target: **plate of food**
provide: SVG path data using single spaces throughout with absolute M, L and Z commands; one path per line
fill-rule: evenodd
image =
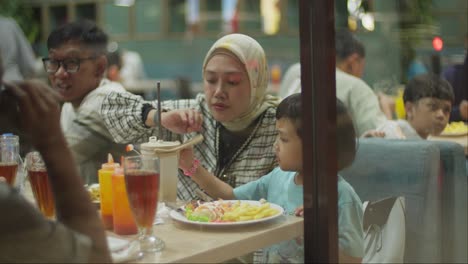
M 89 186 L 87 185 L 85 185 L 86 190 L 87 189 L 90 196 L 92 202 L 96 207 L 98 210 L 100 207 L 100 191 L 99 184 L 93 184 Z
M 258 201 L 244 200 L 221 200 L 209 202 L 195 201 L 190 202 L 179 208 L 170 212 L 171 218 L 177 221 L 191 224 L 209 226 L 225 226 L 242 225 L 263 222 L 271 220 L 283 215 L 284 210 L 281 206 L 262 200 Z
M 446 126 L 442 133 L 441 132 L 441 136 L 458 136 L 467 135 L 468 133 L 468 125 L 466 124 L 462 121 L 458 122 L 452 122 Z

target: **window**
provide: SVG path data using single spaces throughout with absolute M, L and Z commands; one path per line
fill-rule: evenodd
M 114 5 L 114 3 L 110 2 L 104 5 L 104 29 L 108 34 L 113 35 L 127 35 L 128 37 L 129 31 L 129 7 L 123 7 Z

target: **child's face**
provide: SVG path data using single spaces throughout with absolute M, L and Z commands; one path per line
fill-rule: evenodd
M 421 137 L 426 138 L 430 135 L 439 135 L 443 131 L 447 124 L 450 116 L 451 108 L 451 101 L 430 97 L 425 97 L 414 103 L 410 102 L 406 102 L 405 106 L 407 114 L 407 118 L 409 122 L 416 131 Z
M 278 134 L 275 144 L 275 152 L 280 168 L 285 171 L 302 171 L 302 141 L 298 134 L 297 135 L 297 130 L 294 124 L 290 119 L 286 118 L 282 118 L 276 121 L 276 126 Z

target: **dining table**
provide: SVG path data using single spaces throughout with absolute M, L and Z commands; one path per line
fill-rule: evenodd
M 175 220 L 171 215 L 176 208 L 159 203 L 156 219 L 153 226 L 153 231 L 156 236 L 164 241 L 165 247 L 161 252 L 153 253 L 144 253 L 143 256 L 138 256 L 138 235 L 119 236 L 110 230 L 106 231 L 107 237 L 122 243 L 128 244 L 125 250 L 112 251 L 112 247 L 109 243 L 114 263 L 218 263 L 233 259 L 280 242 L 297 238 L 303 236 L 304 228 L 303 217 L 281 214 L 271 219 L 260 220 L 247 223 L 237 222 L 237 223 L 217 225 L 217 224 L 208 225 L 196 222 Z M 29 182 L 26 178 L 22 193 L 28 201 L 36 205 Z M 184 204 L 180 200 L 178 204 Z
M 282 215 L 274 219 L 247 224 L 243 224 L 239 223 L 230 225 L 207 225 L 183 222 L 175 220 L 170 217 L 164 217 L 163 223 L 154 224 L 153 229 L 156 236 L 164 241 L 165 247 L 161 252 L 153 253 L 145 253 L 142 257 L 138 258 L 132 257 L 131 253 L 127 258 L 117 259 L 114 258 L 115 262 L 150 263 L 218 263 L 233 259 L 280 242 L 293 239 L 297 237 L 303 236 L 303 218 L 290 215 Z M 108 230 L 108 236 L 125 240 L 129 242 L 136 241 L 136 235 L 132 236 L 119 236 Z

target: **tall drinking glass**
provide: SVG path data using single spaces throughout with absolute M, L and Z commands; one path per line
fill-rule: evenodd
M 139 231 L 139 238 L 140 250 L 142 253 L 149 252 L 160 252 L 164 247 L 164 242 L 155 236 L 153 230 L 153 224 L 155 216 L 157 210 L 160 174 L 159 159 L 155 157 L 143 156 L 134 156 L 124 158 L 124 175 L 129 203 Z
M 3 177 L 10 186 L 14 186 L 17 173 L 18 169 L 19 145 L 19 137 L 11 134 L 3 134 L 0 138 L 0 177 Z
M 26 155 L 26 167 L 32 191 L 36 201 L 37 205 L 40 210 L 47 218 L 52 219 L 55 217 L 55 202 L 51 186 L 48 177 L 48 175 L 45 164 L 39 152 L 31 152 Z

